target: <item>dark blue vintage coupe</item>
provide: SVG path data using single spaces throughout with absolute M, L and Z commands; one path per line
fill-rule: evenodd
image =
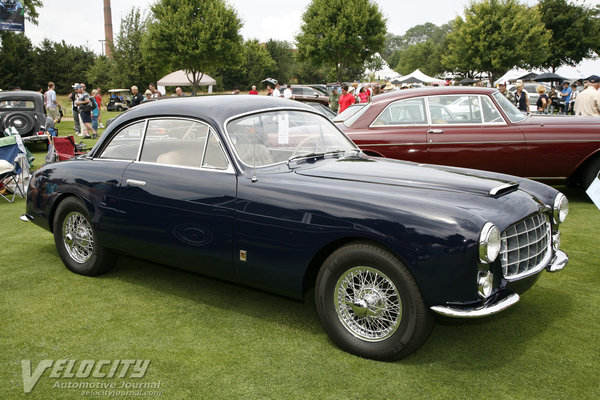
M 26 219 L 54 233 L 57 250 L 67 268 L 82 275 L 96 275 L 111 269 L 118 254 L 130 255 L 300 299 L 314 286 L 317 313 L 331 340 L 345 351 L 376 360 L 396 360 L 411 354 L 426 341 L 432 329 L 435 313 L 452 317 L 479 317 L 494 314 L 516 303 L 520 295 L 536 281 L 543 270 L 562 270 L 569 258 L 559 248 L 559 226 L 569 211 L 566 197 L 549 186 L 526 179 L 496 173 L 375 158 L 364 155 L 333 123 L 309 106 L 296 102 L 259 96 L 216 96 L 158 101 L 135 107 L 117 118 L 89 154 L 73 160 L 47 165 L 36 171 L 28 187 Z

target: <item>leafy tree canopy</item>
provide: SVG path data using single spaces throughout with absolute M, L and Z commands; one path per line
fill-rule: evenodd
M 472 3 L 465 10 L 465 20 L 457 17 L 455 29 L 448 35 L 448 47 L 447 52 L 442 59 L 443 64 L 450 70 L 460 72 L 475 70 L 487 73 L 490 79 L 494 81 L 508 70 L 515 66 L 527 68 L 538 67 L 544 64 L 548 58 L 550 33 L 546 29 L 537 8 L 531 8 L 521 4 L 516 0 L 484 0 L 478 3 Z
M 184 69 L 189 71 L 194 77 L 194 82 L 190 82 L 195 93 L 198 83 L 204 74 L 216 73 L 220 67 L 230 64 L 238 64 L 241 60 L 241 53 L 242 39 L 239 33 L 242 24 L 235 10 L 229 7 L 224 0 L 160 0 L 151 7 L 153 20 L 148 27 L 148 32 L 143 41 L 143 51 L 148 60 L 154 60 L 159 63 L 163 62 L 174 70 Z
M 357 77 L 351 72 L 358 67 L 362 69 L 363 65 L 376 53 L 383 49 L 386 31 L 386 20 L 382 15 L 376 3 L 370 0 L 312 0 L 303 16 L 303 22 L 300 33 L 297 37 L 298 55 L 300 61 L 307 61 L 316 66 L 326 65 L 335 69 L 338 81 L 351 80 Z
M 588 56 L 592 50 L 598 50 L 598 44 L 600 40 L 599 24 L 596 18 L 596 10 L 564 0 L 540 0 L 538 7 L 545 25 L 551 34 L 549 56 L 545 66 L 551 68 L 553 72 L 563 64 L 575 65 Z
M 286 41 L 280 41 L 272 39 L 266 42 L 266 49 L 276 64 L 276 69 L 272 77 L 277 79 L 281 82 L 290 82 L 294 74 L 295 65 L 293 45 Z

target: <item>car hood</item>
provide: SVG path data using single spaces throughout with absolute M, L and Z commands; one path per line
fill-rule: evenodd
M 327 160 L 318 161 L 301 166 L 294 171 L 301 175 L 331 179 L 358 182 L 373 183 L 383 185 L 396 186 L 463 193 L 469 193 L 482 196 L 497 197 L 513 191 L 518 188 L 517 182 L 484 176 L 480 171 L 425 164 L 419 164 L 410 162 L 362 156 L 363 157 L 350 157 L 328 162 Z

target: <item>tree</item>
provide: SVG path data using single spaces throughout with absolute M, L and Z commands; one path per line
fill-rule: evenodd
M 123 85 L 118 85 L 114 84 L 114 76 L 112 72 L 116 69 L 114 60 L 109 57 L 103 55 L 96 58 L 93 63 L 86 72 L 86 82 L 89 82 L 94 85 L 91 87 L 97 87 L 108 88 L 117 86 L 121 87 Z
M 42 0 L 21 0 L 21 2 L 24 7 L 26 11 L 25 14 L 25 18 L 34 24 L 37 25 L 37 18 L 39 15 L 37 11 L 37 7 L 43 7 Z
M 236 12 L 226 4 L 224 0 L 160 0 L 151 7 L 153 19 L 148 28 L 148 33 L 143 40 L 143 51 L 148 60 L 163 61 L 173 70 L 185 69 L 192 75 L 191 85 L 195 94 L 199 83 L 205 73 L 216 74 L 219 68 L 229 64 L 236 64 L 241 62 L 242 47 L 242 38 L 239 33 L 241 22 Z
M 22 89 L 32 89 L 36 83 L 34 74 L 33 76 L 30 71 L 35 71 L 35 63 L 32 43 L 25 35 L 9 31 L 0 31 L 0 88 L 5 88 L 13 86 L 18 86 Z
M 545 66 L 551 68 L 554 73 L 562 64 L 575 65 L 585 58 L 590 56 L 592 50 L 597 48 L 597 44 L 600 40 L 597 22 L 595 18 L 595 11 L 586 6 L 574 4 L 565 0 L 540 0 L 538 7 L 545 25 L 551 34 L 549 56 Z
M 295 65 L 294 52 L 292 45 L 286 41 L 281 41 L 270 39 L 266 44 L 266 49 L 277 65 L 272 77 L 277 79 L 281 82 L 290 82 L 294 74 L 294 70 L 297 66 Z
M 315 66 L 325 65 L 335 69 L 336 76 L 338 81 L 352 80 L 357 77 L 351 70 L 361 69 L 360 76 L 365 62 L 375 54 L 383 49 L 386 31 L 386 21 L 382 15 L 377 4 L 370 0 L 312 0 L 304 14 L 300 33 L 297 37 L 298 55 L 300 61 L 308 61 Z
M 223 86 L 227 88 L 245 88 L 249 89 L 252 85 L 258 85 L 260 81 L 267 77 L 273 77 L 276 70 L 276 64 L 264 46 L 260 44 L 256 38 L 245 42 L 243 46 L 242 63 L 238 64 L 230 64 L 222 68 L 218 74 Z
M 95 54 L 86 47 L 69 45 L 64 40 L 60 42 L 55 42 L 45 39 L 38 48 L 35 49 L 35 68 L 31 70 L 36 74 L 37 83 L 45 86 L 48 81 L 53 81 L 56 85 L 55 89 L 57 93 L 65 94 L 71 91 L 73 83 L 78 82 L 85 82 L 91 85 L 94 83 L 89 80 L 87 73 L 88 68 L 94 64 Z
M 149 60 L 142 51 L 142 45 L 143 39 L 147 32 L 148 18 L 142 14 L 139 8 L 133 7 L 131 10 L 121 21 L 119 33 L 112 45 L 113 62 L 106 60 L 99 61 L 103 68 L 110 67 L 112 78 L 109 83 L 115 86 L 127 88 L 135 84 L 141 87 L 146 87 L 149 83 L 154 82 L 161 77 L 166 70 L 165 63 L 158 60 Z M 94 73 L 99 74 L 103 72 L 97 67 Z
M 484 0 L 478 3 L 473 3 L 465 9 L 465 20 L 459 17 L 455 20 L 455 28 L 448 36 L 448 47 L 447 52 L 442 59 L 442 63 L 450 70 L 462 73 L 473 70 L 487 73 L 489 78 L 493 82 L 508 70 L 516 66 L 527 68 L 542 66 L 548 57 L 550 34 L 545 28 L 537 8 L 531 8 L 521 4 L 516 0 Z

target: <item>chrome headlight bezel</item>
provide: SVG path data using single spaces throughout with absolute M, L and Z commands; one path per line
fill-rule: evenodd
M 564 222 L 568 214 L 569 210 L 569 203 L 567 198 L 564 194 L 560 193 L 556 196 L 554 201 L 553 210 L 553 219 L 555 224 L 557 225 Z
M 500 232 L 494 224 L 490 222 L 486 222 L 484 225 L 480 234 L 479 243 L 479 258 L 482 263 L 491 263 L 495 261 L 500 253 L 501 245 L 501 237 Z

